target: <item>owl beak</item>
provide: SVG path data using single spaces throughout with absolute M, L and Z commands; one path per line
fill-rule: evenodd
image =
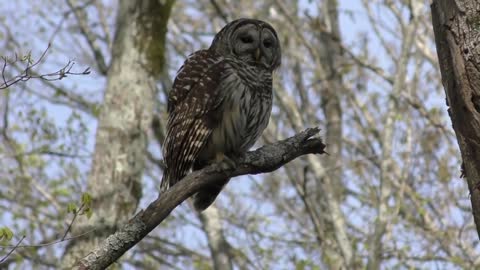
M 260 48 L 257 48 L 255 52 L 255 56 L 254 54 L 256 62 L 259 62 L 260 60 L 261 55 L 261 51 Z

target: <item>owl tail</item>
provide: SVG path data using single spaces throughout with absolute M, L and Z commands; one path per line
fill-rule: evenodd
M 198 211 L 200 212 L 204 210 L 210 206 L 215 200 L 224 186 L 227 184 L 230 179 L 231 178 L 227 178 L 219 180 L 218 181 L 218 182 L 212 185 L 210 185 L 201 190 L 193 196 L 193 200 L 194 208 Z

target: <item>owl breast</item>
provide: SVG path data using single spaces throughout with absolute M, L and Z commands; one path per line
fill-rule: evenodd
M 234 157 L 243 154 L 254 144 L 268 124 L 272 108 L 272 85 L 271 74 L 267 71 L 251 67 L 240 69 L 233 65 L 228 68 L 232 71 L 227 73 L 220 85 L 223 98 L 218 110 L 219 121 L 217 125 L 213 130 L 208 142 L 199 154 L 199 161 L 206 162 L 215 158 L 216 153 L 223 153 L 230 157 Z

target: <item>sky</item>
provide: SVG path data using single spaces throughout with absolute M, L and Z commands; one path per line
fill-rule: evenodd
M 83 55 L 89 48 L 83 39 L 76 37 L 73 42 L 65 40 L 52 26 L 64 21 L 62 8 L 52 4 L 47 21 L 35 15 L 35 11 L 46 2 L 44 1 L 35 2 L 23 0 L 19 1 L 2 1 L 0 20 L 9 25 L 15 25 L 13 35 L 19 39 L 20 45 L 16 53 L 25 54 L 31 47 L 34 57 L 47 47 L 47 42 L 38 36 L 43 35 L 51 36 L 50 41 L 54 45 L 48 55 L 47 61 L 41 70 L 56 69 L 67 61 L 72 59 L 78 59 L 78 69 L 82 70 L 93 63 L 85 63 Z M 386 69 L 391 69 L 390 63 L 381 59 L 387 58 L 384 51 L 380 49 L 378 41 L 372 37 L 373 33 L 360 1 L 339 1 L 340 7 L 340 21 L 342 37 L 346 44 L 355 44 L 361 38 L 360 33 L 370 39 L 369 50 L 374 53 L 379 60 L 379 64 Z M 68 89 L 74 89 L 79 93 L 87 93 L 91 100 L 101 102 L 102 98 L 101 94 L 106 85 L 106 80 L 99 76 L 93 68 L 90 76 L 69 77 L 60 83 Z M 62 105 L 52 105 L 37 99 L 39 105 L 48 104 L 47 108 L 48 114 L 57 123 L 66 123 L 71 115 L 71 109 Z M 87 127 L 90 132 L 82 155 L 93 154 L 95 133 L 97 123 L 92 117 L 82 114 L 87 119 Z M 192 242 L 193 245 L 206 243 L 206 237 L 198 234 L 198 230 L 187 226 L 180 233 L 186 243 Z M 247 192 L 253 183 L 246 177 L 232 181 L 229 185 L 229 191 Z M 140 207 L 144 207 L 156 197 L 156 193 L 150 192 L 156 189 L 151 181 L 145 181 L 144 192 Z M 444 97 L 436 94 L 436 98 L 426 100 L 426 106 L 432 108 L 444 104 Z M 12 222 L 12 216 L 7 213 L 2 213 L 2 224 L 10 226 Z M 90 166 L 90 161 L 86 159 L 79 164 L 81 169 L 88 171 Z M 273 210 L 267 204 L 257 210 L 267 213 Z M 305 10 L 312 7 L 311 1 L 306 0 L 302 1 Z M 52 165 L 51 170 L 52 175 L 59 172 L 60 168 Z M 228 204 L 226 197 L 220 196 L 219 203 Z M 388 19 L 388 15 L 379 10 L 377 14 Z M 255 202 L 246 202 L 246 207 L 255 207 Z M 41 83 L 29 82 L 33 86 L 41 87 Z M 460 218 L 453 211 L 452 220 Z M 445 123 L 451 123 L 443 112 Z M 375 91 L 375 85 L 371 84 L 371 91 Z M 315 16 L 315 10 L 310 9 L 311 14 Z M 175 69 L 171 69 L 170 74 L 175 74 Z M 256 181 L 261 181 L 259 177 L 255 177 Z M 176 59 L 180 64 L 183 59 Z M 0 45 L 2 42 L 2 35 L 0 35 Z M 0 33 L 6 34 L 1 28 Z M 63 25 L 69 25 L 66 20 Z M 457 186 L 463 183 L 458 181 Z M 109 48 L 103 48 L 106 52 Z M 363 222 L 357 216 L 359 222 Z

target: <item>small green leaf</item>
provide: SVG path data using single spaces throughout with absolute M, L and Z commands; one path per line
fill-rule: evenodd
M 100 114 L 101 107 L 97 105 L 93 105 L 92 108 L 92 114 L 96 117 L 98 118 Z
M 58 189 L 54 189 L 53 193 L 58 196 L 69 196 L 71 193 L 69 189 L 65 188 L 56 188 Z
M 10 241 L 13 237 L 14 234 L 13 233 L 8 227 L 1 227 L 0 230 L 0 240 L 4 240 Z
M 4 229 L 5 233 L 6 239 L 10 241 L 13 237 L 14 234 L 13 233 L 9 228 L 5 228 L 5 231 Z
M 90 205 L 92 200 L 92 198 L 90 194 L 86 192 L 82 194 L 82 199 L 81 197 L 82 204 L 84 204 L 86 206 Z
M 90 219 L 93 213 L 92 209 L 89 207 L 84 210 L 84 214 L 86 215 L 88 219 Z
M 69 203 L 67 206 L 67 213 L 76 213 L 77 209 L 77 207 L 75 203 Z

